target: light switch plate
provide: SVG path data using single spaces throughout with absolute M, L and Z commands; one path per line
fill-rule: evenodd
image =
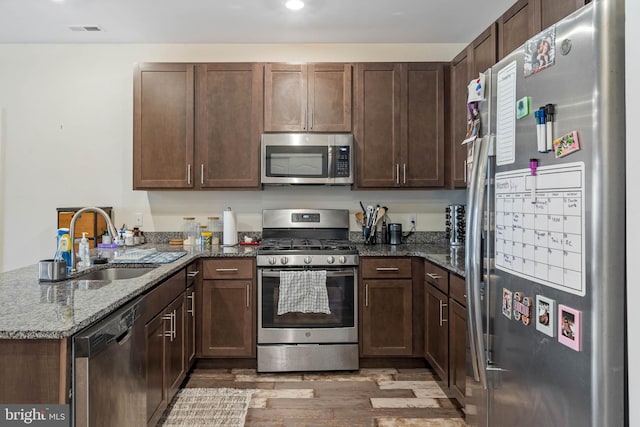
M 135 226 L 137 227 L 141 227 L 143 224 L 143 214 L 141 213 L 136 213 L 135 216 Z

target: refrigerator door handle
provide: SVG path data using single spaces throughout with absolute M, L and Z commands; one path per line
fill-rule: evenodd
M 467 308 L 468 314 L 468 333 L 473 370 L 475 380 L 479 382 L 483 388 L 487 390 L 486 361 L 482 325 L 482 321 L 480 288 L 483 259 L 481 257 L 481 238 L 483 219 L 483 203 L 485 192 L 485 177 L 488 161 L 488 154 L 491 136 L 483 138 L 474 150 L 474 159 L 470 187 L 467 200 L 469 208 L 467 219 L 467 233 L 469 241 L 466 247 L 466 291 L 470 298 Z

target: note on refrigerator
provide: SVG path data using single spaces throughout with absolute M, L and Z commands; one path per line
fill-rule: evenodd
M 515 162 L 515 138 L 516 116 L 516 93 L 517 63 L 514 61 L 497 73 L 497 99 L 496 122 L 496 163 L 498 166 L 512 164 Z

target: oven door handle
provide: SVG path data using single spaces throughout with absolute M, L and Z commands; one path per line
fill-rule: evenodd
M 305 271 L 309 270 L 301 269 L 292 269 L 290 270 L 259 270 L 259 274 L 263 277 L 280 277 L 280 271 Z M 345 277 L 354 276 L 354 269 L 348 269 L 350 270 L 327 271 L 327 277 Z

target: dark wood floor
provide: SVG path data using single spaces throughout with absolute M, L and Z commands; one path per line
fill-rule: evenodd
M 356 372 L 308 374 L 258 374 L 252 369 L 194 369 L 185 387 L 208 387 L 249 388 L 258 390 L 253 396 L 246 420 L 246 426 L 267 427 L 403 427 L 426 426 L 461 427 L 465 425 L 458 403 L 453 399 L 449 399 L 436 382 L 431 371 L 427 369 L 363 369 Z

